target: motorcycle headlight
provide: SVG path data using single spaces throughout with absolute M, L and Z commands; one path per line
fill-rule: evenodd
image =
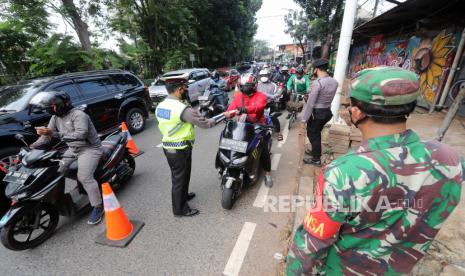
M 232 164 L 233 163 L 234 165 L 238 165 L 246 162 L 248 158 L 248 156 L 246 156 L 233 160 Z
M 220 158 L 223 162 L 228 163 L 230 162 L 230 159 L 225 156 L 221 151 L 220 153 Z

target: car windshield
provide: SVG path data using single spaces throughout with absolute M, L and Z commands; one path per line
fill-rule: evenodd
M 160 79 L 158 79 L 155 83 L 154 85 L 159 86 L 165 85 L 165 81 L 164 81 Z
M 27 105 L 35 90 L 33 85 L 27 84 L 29 85 L 20 85 L 0 87 L 0 112 L 6 112 L 11 111 L 11 112 L 23 110 Z

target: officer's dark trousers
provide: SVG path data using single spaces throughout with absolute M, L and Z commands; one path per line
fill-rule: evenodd
M 315 160 L 320 160 L 321 156 L 321 132 L 324 126 L 332 117 L 332 113 L 330 108 L 319 108 L 313 110 L 313 113 L 307 123 L 307 135 L 311 144 L 312 148 L 312 158 Z
M 192 147 L 187 147 L 189 148 L 174 150 L 164 149 L 165 155 L 171 170 L 172 178 L 172 206 L 174 215 L 182 215 L 187 213 L 190 209 L 187 201 L 190 178 L 191 174 L 192 152 Z

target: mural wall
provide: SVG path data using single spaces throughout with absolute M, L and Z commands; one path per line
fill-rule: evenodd
M 414 71 L 420 75 L 422 94 L 418 104 L 428 107 L 437 101 L 439 95 L 444 85 L 455 54 L 455 49 L 460 39 L 460 32 L 455 33 L 445 30 L 441 30 L 435 37 L 421 39 L 417 37 L 412 37 L 408 39 L 394 40 L 396 39 L 386 39 L 381 35 L 372 37 L 367 45 L 364 45 L 353 48 L 350 59 L 349 73 L 352 78 L 355 73 L 363 69 L 379 66 L 398 66 L 408 70 Z

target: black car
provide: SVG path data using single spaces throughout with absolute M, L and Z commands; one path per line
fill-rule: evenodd
M 90 71 L 65 74 L 53 77 L 40 78 L 22 81 L 14 85 L 0 87 L 0 180 L 3 179 L 3 174 L 13 162 L 18 162 L 14 159 L 22 144 L 14 138 L 15 134 L 19 133 L 24 135 L 29 144 L 38 138 L 35 134 L 34 127 L 47 125 L 51 115 L 41 110 L 34 110 L 30 108 L 29 101 L 37 93 L 43 91 L 64 91 L 68 93 L 75 107 L 80 107 L 88 113 L 100 135 L 105 136 L 118 128 L 121 122 L 126 122 L 130 133 L 140 133 L 145 127 L 145 121 L 148 116 L 151 105 L 151 100 L 148 92 L 148 88 L 144 86 L 143 82 L 130 72 L 119 70 L 104 70 L 100 71 Z M 1 195 L 3 190 L 0 186 L 0 210 L 2 203 Z

